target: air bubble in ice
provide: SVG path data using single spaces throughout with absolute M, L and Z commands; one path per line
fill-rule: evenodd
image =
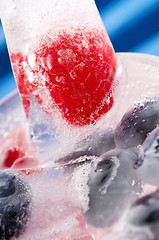
M 75 71 L 73 70 L 72 69 L 69 73 L 70 77 L 74 80 L 77 78 L 77 75 Z
M 52 68 L 52 56 L 50 54 L 47 56 L 47 60 L 46 61 L 48 69 L 51 70 Z
M 59 56 L 58 61 L 60 65 L 66 66 L 70 67 L 70 63 L 72 66 L 77 60 L 76 61 L 76 56 L 73 52 L 72 49 L 67 49 L 65 50 L 59 50 L 58 53 Z
M 32 68 L 36 67 L 36 63 L 37 65 L 36 60 L 36 55 L 34 54 L 30 54 L 28 57 L 28 62 L 31 68 Z
M 107 97 L 105 100 L 108 105 L 110 104 L 110 97 Z
M 87 184 L 90 172 L 90 166 L 89 164 L 85 164 L 83 165 L 75 168 L 75 169 L 72 173 L 68 186 L 68 190 L 69 198 L 72 201 L 73 205 L 77 206 L 81 208 L 85 211 L 88 210 L 89 197 L 88 196 L 89 192 L 89 188 Z M 84 161 L 82 160 L 86 158 L 85 156 L 78 158 L 78 161 Z
M 32 72 L 28 69 L 27 68 L 26 72 L 29 83 L 33 83 L 34 81 L 34 77 L 33 72 Z
M 65 77 L 63 76 L 56 76 L 55 78 L 56 82 L 63 83 L 65 83 Z
M 97 121 L 94 119 L 93 118 L 90 122 L 90 125 L 96 125 Z
M 44 86 L 47 79 L 49 80 L 48 76 L 45 74 L 42 75 L 41 73 L 40 77 L 40 81 L 41 85 L 43 85 Z
M 41 63 L 43 67 L 47 70 L 51 70 L 53 65 L 53 60 L 51 55 L 49 54 L 48 53 L 47 57 L 41 57 Z
M 82 61 L 81 63 L 77 64 L 76 67 L 77 70 L 83 71 L 83 69 L 85 65 Z

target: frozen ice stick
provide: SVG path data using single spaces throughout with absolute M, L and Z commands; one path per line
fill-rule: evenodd
M 138 226 L 137 231 L 123 231 L 128 222 L 123 222 L 124 215 L 136 198 L 142 199 L 143 190 L 145 183 L 136 169 L 145 164 L 139 157 L 140 150 L 138 141 L 133 139 L 140 139 L 143 130 L 145 139 L 150 132 L 150 128 L 145 130 L 138 128 L 140 122 L 143 126 L 149 115 L 144 112 L 156 110 L 150 105 L 151 109 L 147 108 L 149 102 L 156 101 L 159 90 L 159 61 L 157 57 L 137 54 L 115 54 L 105 29 L 93 1 L 89 0 L 75 1 L 66 0 L 52 1 L 37 1 L 7 0 L 2 0 L 0 6 L 2 19 L 13 69 L 23 104 L 30 127 L 30 139 L 40 147 L 39 156 L 30 146 L 23 136 L 19 134 L 15 148 L 9 137 L 2 141 L 0 148 L 1 157 L 1 166 L 10 170 L 0 170 L 0 195 L 1 205 L 0 214 L 1 220 L 0 228 L 1 234 L 0 239 L 37 240 L 45 239 L 66 240 L 101 240 L 111 239 L 120 240 L 120 238 L 133 240 L 154 239 L 148 224 L 148 233 Z M 119 130 L 119 126 L 124 126 L 128 129 L 124 135 Z M 5 152 L 3 148 L 10 145 L 14 148 Z M 112 130 L 111 138 L 107 134 L 107 129 Z M 156 122 L 151 125 L 156 128 Z M 119 233 L 118 237 L 113 233 Z M 111 140 L 109 145 L 107 139 Z M 21 168 L 16 170 L 10 168 Z M 7 135 L 7 130 L 3 134 Z
M 112 108 L 114 100 L 114 91 L 116 83 L 115 78 L 117 61 L 115 53 L 94 1 L 90 0 L 80 2 L 76 0 L 73 3 L 69 0 L 52 1 L 48 0 L 44 3 L 43 1 L 27 1 L 23 7 L 23 1 L 12 1 L 6 2 L 2 0 L 0 6 L 2 10 L 1 17 L 7 42 L 11 62 L 15 78 L 19 91 L 30 128 L 30 132 L 31 140 L 40 148 L 40 152 L 47 152 L 47 157 L 41 154 L 42 158 L 41 161 L 49 161 L 49 155 L 53 145 L 55 150 L 61 148 L 56 144 L 62 145 L 63 139 L 67 139 L 70 134 L 79 136 L 82 127 L 96 124 L 96 122 Z M 75 144 L 72 142 L 65 147 Z

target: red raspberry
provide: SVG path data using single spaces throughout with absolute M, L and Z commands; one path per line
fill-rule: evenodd
M 23 70 L 17 76 L 16 74 L 19 90 L 24 93 L 24 89 L 29 85 L 29 91 L 34 95 L 35 99 L 50 116 L 54 117 L 55 111 L 58 111 L 67 122 L 72 125 L 81 126 L 93 123 L 103 115 L 109 111 L 113 104 L 113 91 L 112 87 L 116 70 L 116 58 L 113 50 L 111 46 L 107 41 L 107 37 L 103 32 L 93 29 L 89 31 L 85 29 L 75 29 L 70 33 L 63 31 L 55 36 L 47 35 L 36 42 L 36 46 L 29 49 L 28 56 L 22 58 L 17 55 L 20 66 L 27 66 L 26 73 L 29 83 L 24 82 L 27 85 L 20 84 L 24 75 Z M 11 59 L 15 62 L 16 57 Z

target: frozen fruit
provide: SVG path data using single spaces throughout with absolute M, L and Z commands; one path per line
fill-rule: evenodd
M 78 145 L 77 150 L 61 158 L 56 160 L 55 162 L 61 164 L 67 164 L 71 163 L 72 160 L 76 160 L 78 158 L 82 156 L 90 156 L 94 155 L 95 156 L 99 156 L 104 153 L 110 150 L 115 148 L 114 137 L 114 131 L 111 129 L 103 130 L 102 128 L 102 131 L 94 131 L 94 133 L 90 135 L 89 135 L 77 144 Z
M 23 168 L 30 167 L 34 166 L 34 167 L 38 165 L 38 160 L 33 157 L 36 154 L 37 150 L 34 146 L 29 145 L 29 144 L 26 137 L 26 133 L 24 128 L 19 128 L 12 133 L 10 134 L 0 142 L 0 169 L 13 168 Z
M 22 157 L 24 157 L 25 153 L 21 151 L 18 147 L 12 147 L 8 149 L 5 153 L 3 164 L 4 168 L 10 168 L 16 160 Z
M 140 102 L 127 112 L 125 114 L 122 118 L 115 131 L 114 137 L 115 141 L 117 147 L 125 148 L 129 148 L 137 146 L 142 144 L 148 134 L 149 133 L 155 128 L 156 128 L 159 123 L 159 96 L 151 96 L 153 97 L 146 98 L 146 100 Z
M 138 170 L 137 170 L 140 176 L 145 182 L 146 183 L 153 184 L 157 186 L 159 186 L 159 178 L 158 174 L 159 170 L 159 132 L 159 127 L 157 127 L 149 134 L 140 148 L 139 155 L 139 159 L 137 163 Z
M 0 173 L 0 227 L 0 238 L 1 240 L 12 239 L 17 239 L 18 236 L 22 234 L 25 229 L 27 221 L 28 221 L 30 211 L 29 209 L 31 201 L 31 195 L 30 191 L 28 187 L 21 176 L 12 171 L 6 170 L 1 170 Z
M 95 131 L 94 130 L 93 134 L 88 135 L 88 136 L 83 139 L 82 140 L 82 141 L 78 143 L 79 147 L 82 147 L 83 149 L 83 151 L 87 151 L 88 152 L 87 155 L 92 155 L 99 156 L 104 153 L 110 150 L 115 148 L 114 137 L 114 130 L 112 129 L 99 129 Z
M 113 82 L 115 77 L 116 67 L 116 58 L 111 45 L 107 41 L 106 34 L 96 29 L 89 30 L 85 29 L 73 29 L 69 32 L 63 31 L 59 32 L 56 37 L 50 33 L 44 36 L 29 48 L 27 56 L 22 58 L 19 54 L 11 54 L 11 59 L 13 63 L 13 69 L 16 73 L 16 77 L 18 82 L 19 91 L 23 92 L 25 86 L 19 84 L 22 83 L 21 78 L 26 75 L 28 80 L 28 81 L 25 85 L 29 86 L 29 92 L 34 95 L 35 99 L 41 106 L 43 110 L 53 117 L 55 117 L 55 108 L 69 124 L 80 126 L 93 123 L 103 115 L 109 111 L 113 104 Z M 17 72 L 18 65 L 23 66 L 21 71 Z
M 156 191 L 150 194 L 144 196 L 140 198 L 132 204 L 132 205 L 128 210 L 126 214 L 126 218 L 125 221 L 130 224 L 129 225 L 130 227 L 132 226 L 133 227 L 132 229 L 136 230 L 136 233 L 140 231 L 146 234 L 147 234 L 148 239 L 153 239 L 157 240 L 159 235 L 159 190 L 157 189 Z
M 144 196 L 140 198 L 134 202 L 129 210 L 127 219 L 129 222 L 130 223 L 134 225 L 143 225 L 152 224 L 158 222 L 159 224 L 159 190 L 155 191 L 155 192 L 148 195 Z
M 25 168 L 29 168 L 27 167 L 31 168 L 34 168 L 38 166 L 39 162 L 35 157 L 29 156 L 31 157 L 23 156 L 25 157 L 18 158 L 13 164 L 11 168 L 18 169 Z
M 130 199 L 132 188 L 136 188 L 131 183 L 136 181 L 136 174 L 133 166 L 136 161 L 137 157 L 135 153 L 130 150 L 123 150 L 115 149 L 101 155 L 102 160 L 94 163 L 92 165 L 90 176 L 88 183 L 89 189 L 90 189 L 89 194 L 89 210 L 85 213 L 85 217 L 88 223 L 96 227 L 104 227 L 109 226 L 114 223 L 120 218 L 123 213 L 125 208 L 128 206 Z

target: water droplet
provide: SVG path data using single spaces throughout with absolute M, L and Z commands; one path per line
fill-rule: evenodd
M 93 118 L 90 122 L 90 125 L 95 125 L 97 121 L 94 119 Z

